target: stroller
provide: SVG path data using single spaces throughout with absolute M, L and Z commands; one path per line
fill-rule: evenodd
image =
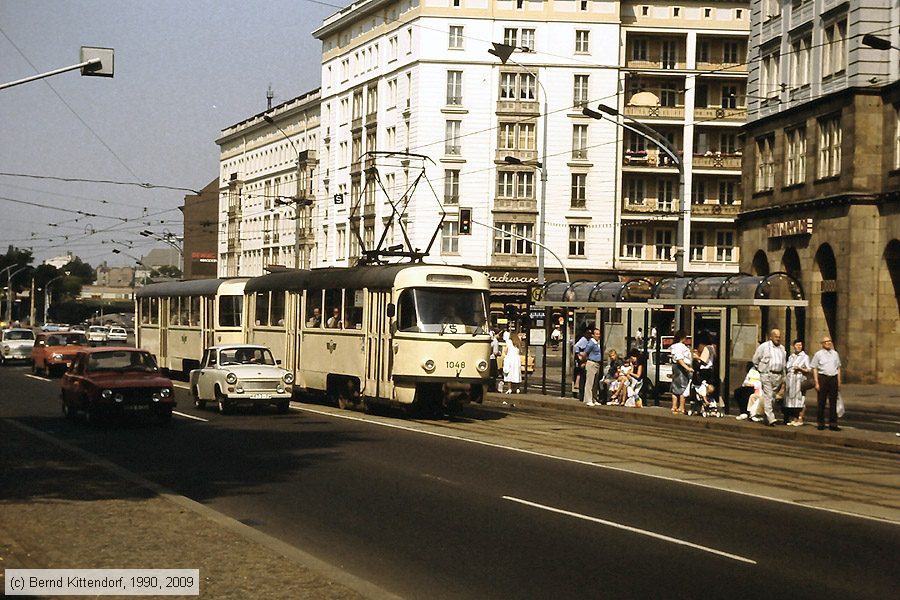
M 715 390 L 714 386 L 705 380 L 701 380 L 699 384 L 693 382 L 690 387 L 690 409 L 687 415 L 698 414 L 703 417 L 722 417 L 724 412 L 720 411 L 718 400 L 713 395 Z

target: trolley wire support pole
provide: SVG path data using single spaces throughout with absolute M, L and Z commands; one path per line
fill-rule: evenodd
M 301 154 L 291 139 L 269 114 L 263 114 L 263 120 L 277 129 L 288 142 L 294 151 L 296 157 L 295 170 L 295 195 L 290 199 L 294 205 L 295 234 L 294 247 L 294 269 L 300 269 L 300 244 L 301 218 L 301 209 L 311 205 L 311 200 L 305 200 L 300 197 L 301 186 Z M 286 204 L 283 202 L 275 202 L 279 204 Z
M 6 83 L 0 85 L 1 90 L 60 74 L 80 68 L 83 76 L 92 76 L 113 77 L 113 62 L 114 50 L 110 48 L 81 47 L 81 54 L 82 62 L 43 73 Z

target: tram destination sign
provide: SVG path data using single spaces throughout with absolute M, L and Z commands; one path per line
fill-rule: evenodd
M 770 238 L 784 237 L 800 235 L 809 235 L 813 233 L 813 218 L 806 218 L 804 219 L 796 219 L 767 224 L 767 233 Z

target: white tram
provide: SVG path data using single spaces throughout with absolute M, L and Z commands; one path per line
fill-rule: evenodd
M 481 402 L 489 377 L 490 341 L 488 328 L 489 284 L 486 275 L 469 269 L 413 263 L 277 272 L 250 279 L 245 286 L 247 316 L 247 341 L 268 346 L 286 369 L 295 373 L 295 388 L 324 393 L 339 406 L 379 404 L 423 407 L 454 411 L 469 401 Z
M 176 372 L 187 372 L 199 366 L 204 349 L 217 344 L 241 343 L 245 341 L 244 323 L 244 288 L 247 278 L 231 278 L 158 283 L 144 286 L 136 291 L 136 345 L 155 354 L 161 367 Z

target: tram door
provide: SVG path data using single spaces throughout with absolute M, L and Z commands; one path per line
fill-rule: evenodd
M 366 336 L 366 355 L 365 359 L 366 369 L 365 395 L 373 397 L 386 398 L 391 398 L 390 381 L 391 375 L 389 370 L 391 341 L 389 322 L 386 312 L 387 305 L 390 301 L 390 293 L 383 291 L 367 291 L 367 313 L 365 326 Z
M 202 297 L 204 308 L 205 318 L 201 321 L 204 349 L 215 345 L 216 314 L 215 311 L 215 296 L 210 297 Z

